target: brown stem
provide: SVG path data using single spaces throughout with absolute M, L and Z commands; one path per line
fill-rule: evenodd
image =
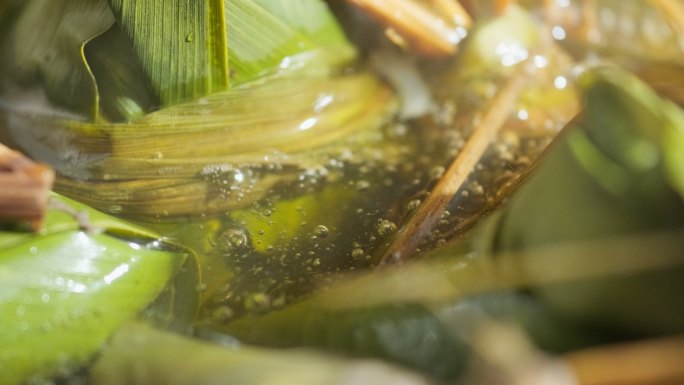
M 36 163 L 17 152 L 10 149 L 0 143 L 0 221 L 19 221 L 28 223 L 34 231 L 38 230 L 42 224 L 46 210 L 49 195 L 54 179 L 54 171 L 45 165 Z
M 347 0 L 348 2 L 357 6 L 366 12 L 372 15 L 389 28 L 393 30 L 399 35 L 412 43 L 414 49 L 423 54 L 433 56 L 441 56 L 452 55 L 456 53 L 456 46 L 458 42 L 454 35 L 454 27 L 460 27 L 467 28 L 472 21 L 470 17 L 460 5 L 455 0 L 434 0 L 434 6 L 441 12 L 448 12 L 443 17 L 432 12 L 425 6 L 411 0 L 385 0 L 381 1 L 365 0 Z M 464 25 L 453 25 L 460 22 Z M 445 17 L 451 19 L 445 21 Z
M 470 28 L 473 22 L 472 18 L 469 14 L 458 1 L 450 0 L 431 0 L 434 7 L 442 14 L 450 18 L 450 20 L 456 23 L 456 25 L 462 26 L 466 28 Z
M 528 63 L 522 63 L 518 72 L 513 75 L 498 93 L 485 111 L 481 123 L 477 125 L 461 150 L 427 197 L 405 224 L 397 233 L 392 243 L 382 256 L 380 265 L 403 262 L 414 253 L 427 234 L 434 230 L 435 226 L 442 216 L 447 206 L 466 181 L 471 172 L 480 160 L 486 149 L 495 139 L 499 131 L 515 108 L 515 104 L 528 78 Z
M 670 337 L 640 342 L 593 348 L 572 353 L 566 356 L 565 360 L 573 370 L 578 384 L 585 385 L 611 385 L 680 384 L 684 383 L 684 366 L 681 361 L 684 356 L 684 335 Z
M 501 15 L 502 14 L 507 10 L 507 8 L 517 2 L 514 0 L 496 0 L 495 3 L 495 10 L 497 15 Z

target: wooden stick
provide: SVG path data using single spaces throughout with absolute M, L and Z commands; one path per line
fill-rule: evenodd
M 574 352 L 564 357 L 564 361 L 573 369 L 578 385 L 619 385 L 684 384 L 684 335 L 665 338 L 600 347 Z
M 381 1 L 367 0 L 347 0 L 348 2 L 357 6 L 375 17 L 381 22 L 412 43 L 414 49 L 423 54 L 433 56 L 444 56 L 456 54 L 457 45 L 460 40 L 455 31 L 456 27 L 467 28 L 472 21 L 470 17 L 460 5 L 453 0 L 434 0 L 436 9 L 447 13 L 444 17 L 437 15 L 426 7 L 412 0 L 385 0 Z M 455 25 L 460 19 L 464 25 Z
M 495 10 L 497 15 L 502 15 L 508 8 L 510 6 L 515 3 L 515 0 L 496 0 L 495 5 Z
M 432 3 L 436 10 L 440 13 L 451 19 L 451 21 L 455 22 L 457 26 L 462 26 L 466 28 L 470 28 L 473 23 L 472 17 L 470 15 L 463 7 L 458 1 L 450 0 L 431 0 Z
M 54 171 L 46 166 L 32 161 L 18 152 L 12 150 L 0 143 L 0 221 L 20 221 L 28 223 L 34 231 L 40 230 L 46 210 L 48 198 L 54 179 Z

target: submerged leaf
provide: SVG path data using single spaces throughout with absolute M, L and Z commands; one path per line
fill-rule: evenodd
M 295 180 L 297 174 L 351 148 L 364 155 L 363 146 L 382 143 L 381 129 L 397 109 L 391 89 L 367 73 L 349 76 L 273 80 L 264 84 L 255 83 L 154 112 L 127 124 L 93 124 L 21 111 L 19 106 L 9 115 L 0 108 L 0 118 L 6 119 L 7 135 L 29 154 L 51 164 L 66 177 L 57 182 L 58 190 L 102 210 L 147 219 L 220 212 L 228 208 L 243 207 L 260 198 L 272 185 Z M 234 173 L 242 175 L 236 181 Z
M 0 231 L 0 348 L 0 370 L 3 384 L 11 385 L 23 383 L 29 379 L 69 373 L 85 364 L 122 322 L 132 318 L 156 297 L 185 260 L 185 252 L 161 248 L 156 236 L 146 231 L 99 213 L 67 199 L 55 197 L 53 201 L 64 207 L 60 210 L 50 210 L 43 230 L 38 234 Z
M 314 352 L 277 351 L 273 350 L 234 346 L 227 348 L 192 340 L 156 330 L 140 324 L 128 324 L 115 335 L 109 348 L 97 362 L 89 377 L 93 383 L 105 385 L 146 385 L 151 383 L 173 385 L 252 384 L 341 385 L 363 383 L 381 384 L 428 385 L 429 381 L 411 372 L 377 362 L 358 360 L 347 360 Z
M 684 331 L 681 296 L 671 296 L 683 289 L 684 253 L 684 201 L 669 182 L 667 161 L 644 164 L 649 158 L 634 152 L 640 141 L 653 144 L 657 151 L 664 151 L 670 130 L 674 127 L 675 106 L 661 100 L 635 78 L 612 70 L 586 73 L 583 83 L 588 96 L 586 112 L 552 147 L 553 151 L 542 159 L 526 185 L 511 197 L 506 208 L 477 227 L 468 239 L 439 247 L 421 261 L 381 270 L 334 285 L 282 310 L 263 315 L 249 315 L 231 322 L 216 322 L 210 327 L 248 342 L 276 346 L 314 346 L 363 354 L 371 354 L 407 363 L 400 355 L 372 349 L 373 343 L 385 333 L 413 320 L 412 313 L 395 314 L 391 324 L 374 323 L 390 308 L 406 304 L 429 305 L 440 312 L 450 308 L 450 314 L 439 316 L 466 336 L 464 318 L 476 318 L 483 309 L 488 316 L 512 317 L 531 328 L 546 328 L 532 332 L 543 346 L 562 349 L 613 338 L 640 337 Z M 612 162 L 627 184 L 616 190 L 603 186 L 610 183 L 614 169 L 591 163 L 599 152 L 598 162 Z M 405 331 L 396 335 L 389 346 L 400 346 L 412 333 Z M 425 332 L 424 341 L 436 333 L 417 321 L 414 332 Z M 413 359 L 425 358 L 426 351 L 418 349 L 410 353 Z M 353 343 L 359 335 L 364 336 L 371 347 Z M 439 351 L 439 345 L 421 345 L 433 353 Z M 510 299 L 508 295 L 522 289 L 527 293 Z M 439 365 L 439 359 L 429 359 L 433 365 Z M 577 147 L 592 147 L 591 153 Z

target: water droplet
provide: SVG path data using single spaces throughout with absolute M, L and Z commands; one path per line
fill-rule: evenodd
M 270 296 L 264 293 L 254 293 L 250 295 L 245 299 L 245 306 L 246 310 L 251 311 L 260 311 L 267 310 L 270 305 Z
M 324 238 L 328 236 L 329 234 L 329 230 L 326 226 L 322 225 L 318 225 L 314 230 L 314 236 L 318 238 Z
M 484 193 L 484 187 L 480 184 L 479 183 L 474 185 L 471 191 L 475 194 L 478 195 L 483 195 Z
M 194 41 L 194 33 L 190 33 L 186 35 L 185 41 L 189 43 Z
M 429 172 L 430 179 L 434 180 L 439 178 L 443 175 L 445 171 L 445 167 L 441 166 L 436 166 L 432 168 L 431 168 Z
M 496 55 L 500 57 L 501 64 L 506 67 L 509 67 L 519 63 L 528 58 L 529 54 L 527 49 L 522 42 L 514 39 L 508 39 L 500 43 L 495 47 L 495 51 Z
M 29 252 L 30 254 L 34 254 L 34 255 L 38 253 L 38 248 L 34 246 L 32 246 L 31 248 L 30 246 Z
M 566 32 L 564 28 L 560 26 L 556 26 L 552 27 L 552 36 L 557 40 L 564 40 L 566 37 Z
M 360 180 L 356 182 L 355 187 L 358 191 L 364 191 L 369 189 L 371 185 L 369 181 L 365 180 Z
M 314 112 L 318 113 L 322 112 L 324 108 L 331 104 L 334 100 L 334 99 L 333 95 L 325 93 L 326 94 L 320 94 L 317 98 L 314 104 Z
M 358 260 L 363 259 L 365 255 L 365 251 L 363 249 L 359 248 L 356 248 L 352 250 L 351 255 L 354 260 Z
M 554 80 L 554 86 L 558 89 L 564 89 L 567 87 L 568 83 L 568 81 L 566 77 L 562 76 L 557 76 Z
M 379 236 L 384 237 L 390 235 L 396 231 L 397 227 L 397 225 L 391 221 L 390 221 L 386 219 L 380 219 L 376 228 L 376 231 Z
M 110 207 L 109 205 L 109 210 L 108 210 L 110 213 L 117 214 L 121 212 L 122 210 L 122 206 L 120 205 L 111 205 Z

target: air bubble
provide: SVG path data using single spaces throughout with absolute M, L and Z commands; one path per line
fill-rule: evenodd
M 356 182 L 355 187 L 358 191 L 364 191 L 369 189 L 371 185 L 369 181 L 365 180 L 361 180 Z
M 264 293 L 254 293 L 250 295 L 245 299 L 245 306 L 246 310 L 251 311 L 260 311 L 267 310 L 270 306 L 270 300 L 271 302 L 270 296 Z
M 419 199 L 413 199 L 408 202 L 407 207 L 406 206 L 407 211 L 412 212 L 416 210 L 421 204 L 421 200 Z
M 225 323 L 231 320 L 234 315 L 234 311 L 228 306 L 220 306 L 212 311 L 211 316 L 212 321 L 218 323 Z
M 219 237 L 218 241 L 218 245 L 221 249 L 225 251 L 236 250 L 242 249 L 246 247 L 248 243 L 248 237 L 246 233 L 243 229 L 237 228 L 232 228 L 224 231 Z
M 378 221 L 378 224 L 376 228 L 376 231 L 379 236 L 384 237 L 388 236 L 395 232 L 397 229 L 397 225 L 393 222 L 386 219 L 382 219 Z
M 324 238 L 328 236 L 329 234 L 329 229 L 324 225 L 318 225 L 314 230 L 314 236 L 318 238 Z

